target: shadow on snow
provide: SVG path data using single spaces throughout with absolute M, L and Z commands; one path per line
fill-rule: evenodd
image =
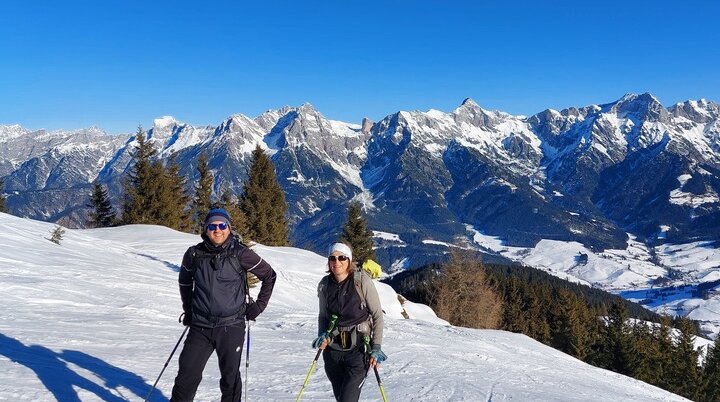
M 45 387 L 58 401 L 81 401 L 75 388 L 80 388 L 92 393 L 102 400 L 112 402 L 123 402 L 129 399 L 121 393 L 126 390 L 144 399 L 151 388 L 140 376 L 82 352 L 73 350 L 64 350 L 58 353 L 40 345 L 26 345 L 19 341 L 0 333 L 0 355 L 4 355 L 12 361 L 23 365 L 32 370 Z M 77 373 L 70 368 L 71 364 L 88 371 L 104 383 L 101 385 Z M 167 402 L 168 398 L 163 395 L 161 391 L 156 389 L 149 401 L 156 402 Z
M 629 290 L 620 292 L 619 295 L 624 298 L 630 300 L 635 301 L 640 304 L 654 308 L 662 305 L 680 300 L 690 299 L 694 298 L 707 299 L 712 295 L 720 292 L 720 280 L 695 284 L 689 284 L 659 288 Z

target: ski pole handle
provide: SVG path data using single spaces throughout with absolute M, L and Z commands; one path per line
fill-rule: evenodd
M 326 332 L 329 333 L 333 330 L 338 319 L 338 316 L 334 314 L 331 317 L 331 319 L 328 327 Z

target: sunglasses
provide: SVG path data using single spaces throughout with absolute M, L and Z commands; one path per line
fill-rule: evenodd
M 217 224 L 209 224 L 206 226 L 207 230 L 212 231 L 214 231 L 219 228 L 221 230 L 225 230 L 230 226 L 226 223 L 219 223 Z
M 328 256 L 328 261 L 332 262 L 339 261 L 343 262 L 349 259 L 348 257 L 343 255 L 337 256 L 330 255 L 332 256 Z

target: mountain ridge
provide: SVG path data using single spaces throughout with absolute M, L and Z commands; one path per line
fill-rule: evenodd
M 710 100 L 685 101 L 665 109 L 652 94 L 628 94 L 607 104 L 543 111 L 528 117 L 486 110 L 469 97 L 452 111 L 398 111 L 363 127 L 326 118 L 310 104 L 267 111 L 254 118 L 235 113 L 216 126 L 194 127 L 167 116 L 156 119 L 147 134 L 164 159 L 174 155 L 191 187 L 197 175 L 194 166 L 201 151 L 206 153 L 216 179 L 215 194 L 229 188 L 239 193 L 247 171 L 250 153 L 258 144 L 272 156 L 281 186 L 285 189 L 296 245 L 320 244 L 336 236 L 348 201 L 362 200 L 372 229 L 398 234 L 411 248 L 383 250 L 380 257 L 387 264 L 398 263 L 400 252 L 418 252 L 417 260 L 407 262 L 408 266 L 421 265 L 440 250 L 428 250 L 418 240 L 429 239 L 460 244 L 472 244 L 472 234 L 466 231 L 465 225 L 502 238 L 510 245 L 529 246 L 542 239 L 576 240 L 595 249 L 618 248 L 627 242 L 627 231 L 647 242 L 698 240 L 719 240 L 711 228 L 720 226 L 720 175 L 720 107 Z M 107 185 L 117 204 L 121 180 L 131 164 L 132 137 L 112 141 L 99 130 L 92 142 L 100 148 L 86 148 L 84 158 L 68 156 L 79 151 L 61 145 L 70 137 L 81 143 L 80 132 L 33 132 L 16 125 L 0 127 L 0 140 L 9 149 L 0 151 L 0 178 L 4 178 L 9 208 L 20 215 L 49 220 L 83 221 L 83 195 L 67 195 L 68 189 L 87 191 L 93 179 Z M 59 168 L 72 159 L 74 165 L 85 166 L 86 178 Z

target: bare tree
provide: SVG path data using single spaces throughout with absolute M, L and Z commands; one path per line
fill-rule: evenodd
M 433 307 L 437 315 L 454 325 L 473 328 L 496 329 L 500 327 L 502 315 L 502 299 L 498 292 L 488 280 L 480 258 L 468 251 L 452 251 L 448 262 L 444 264 L 440 272 L 431 279 Z

